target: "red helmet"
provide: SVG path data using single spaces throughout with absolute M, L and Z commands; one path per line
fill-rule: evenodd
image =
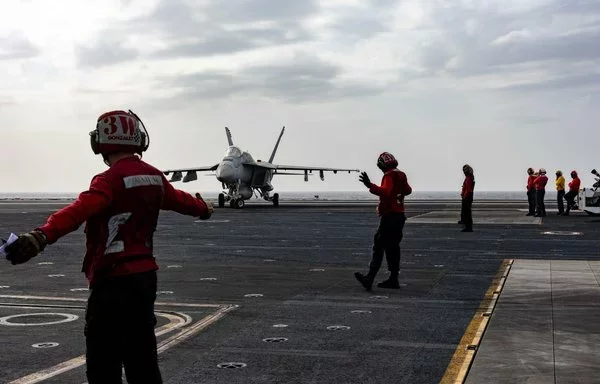
M 107 155 L 111 153 L 120 152 L 131 152 L 140 154 L 148 149 L 149 144 L 147 130 L 137 115 L 130 110 L 127 112 L 120 110 L 115 110 L 100 115 L 97 121 L 96 129 L 90 133 L 90 142 L 92 149 L 95 154 Z M 145 129 L 142 132 L 140 125 Z
M 381 169 L 387 169 L 394 168 L 398 166 L 398 163 L 394 156 L 388 152 L 384 152 L 379 155 L 377 162 L 377 166 Z

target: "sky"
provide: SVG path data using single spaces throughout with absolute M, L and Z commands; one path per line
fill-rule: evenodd
M 113 109 L 133 109 L 145 123 L 150 135 L 150 147 L 143 158 L 160 169 L 215 165 L 228 149 L 224 126 L 230 127 L 234 142 L 257 159 L 268 159 L 282 126 L 287 127 L 273 163 L 292 165 L 354 168 L 366 171 L 375 183 L 382 178 L 375 161 L 382 150 L 394 153 L 415 191 L 459 191 L 463 178 L 462 165 L 468 163 L 474 168 L 477 191 L 524 191 L 527 167 L 545 168 L 551 181 L 555 170 L 579 170 L 584 186 L 593 184 L 591 169 L 600 167 L 598 152 L 600 145 L 600 2 L 593 0 L 309 0 L 295 1 L 267 0 L 105 0 L 96 2 L 76 0 L 3 0 L 0 6 L 0 121 L 2 178 L 0 192 L 78 192 L 88 188 L 92 176 L 107 169 L 101 158 L 92 153 L 88 136 L 100 114 Z M 302 176 L 280 176 L 273 180 L 276 191 L 329 191 L 364 190 L 357 174 L 338 173 L 304 180 Z M 199 175 L 198 182 L 174 184 L 185 191 L 219 191 L 220 183 L 212 176 Z

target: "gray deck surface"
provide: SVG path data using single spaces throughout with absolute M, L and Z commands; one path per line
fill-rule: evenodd
M 277 208 L 249 203 L 243 210 L 217 209 L 212 219 L 204 222 L 166 211 L 161 217 L 156 237 L 156 253 L 160 266 L 158 299 L 160 363 L 165 383 L 439 383 L 457 363 L 456 356 L 462 347 L 469 324 L 482 313 L 482 305 L 505 260 L 513 261 L 466 379 L 473 383 L 518 382 L 597 382 L 600 370 L 598 314 L 600 224 L 596 218 L 578 213 L 565 218 L 550 214 L 542 220 L 524 216 L 524 204 L 474 202 L 475 233 L 460 233 L 457 204 L 445 202 L 411 202 L 407 204 L 408 221 L 404 230 L 400 279 L 404 286 L 399 290 L 374 289 L 366 293 L 352 273 L 366 270 L 370 258 L 371 242 L 378 223 L 373 204 L 284 204 Z M 38 378 L 18 381 L 22 383 L 85 383 L 83 317 L 87 296 L 85 279 L 80 270 L 85 245 L 82 228 L 60 240 L 27 264 L 12 267 L 7 261 L 0 268 L 0 317 L 30 314 L 0 322 L 0 383 L 7 383 L 37 373 Z M 42 223 L 61 204 L 1 202 L 0 207 L 0 235 L 24 232 Z M 243 363 L 241 368 L 219 368 L 220 363 Z M 376 282 L 388 278 L 385 261 Z M 61 322 L 57 324 L 22 326 L 13 323 Z M 175 338 L 192 329 L 187 338 Z M 67 361 L 62 370 L 53 368 Z

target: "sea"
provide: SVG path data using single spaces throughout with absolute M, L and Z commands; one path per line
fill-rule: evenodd
M 302 201 L 329 200 L 363 201 L 376 200 L 379 199 L 367 191 L 316 191 L 310 192 L 278 191 L 281 200 L 298 200 Z M 74 199 L 78 196 L 79 192 L 14 192 L 12 193 L 0 193 L 0 200 L 70 200 Z M 526 201 L 528 196 L 522 191 L 479 191 L 475 193 L 475 200 L 494 200 L 517 201 Z M 459 192 L 453 191 L 414 191 L 410 196 L 406 197 L 406 201 L 415 200 L 460 200 Z M 217 199 L 219 191 L 214 192 L 202 192 L 203 197 L 210 199 Z M 556 200 L 556 193 L 546 193 L 545 200 L 552 201 Z

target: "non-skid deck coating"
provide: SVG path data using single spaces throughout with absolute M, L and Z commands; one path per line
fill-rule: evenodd
M 273 207 L 248 205 L 243 210 L 217 209 L 212 219 L 204 222 L 173 213 L 162 214 L 155 241 L 159 263 L 158 328 L 160 343 L 200 323 L 188 337 L 160 353 L 160 363 L 165 383 L 425 383 L 452 382 L 453 375 L 472 364 L 471 376 L 476 374 L 486 341 L 508 290 L 512 268 L 497 301 L 477 353 L 460 354 L 474 318 L 489 310 L 490 299 L 507 260 L 534 260 L 598 260 L 600 226 L 595 218 L 579 215 L 567 217 L 546 216 L 541 223 L 514 224 L 532 218 L 523 216 L 523 205 L 494 203 L 487 205 L 479 202 L 473 215 L 497 224 L 476 223 L 474 233 L 460 233 L 461 226 L 454 223 L 426 223 L 410 220 L 406 224 L 402 246 L 401 282 L 405 285 L 399 290 L 378 289 L 366 293 L 354 278 L 354 271 L 366 271 L 373 235 L 378 223 L 373 205 L 360 206 L 317 204 Z M 0 335 L 3 347 L 0 357 L 0 382 L 7 383 L 43 371 L 47 372 L 62 363 L 76 360 L 84 353 L 83 322 L 86 281 L 80 272 L 84 243 L 81 229 L 47 248 L 44 254 L 21 266 L 2 264 L 0 274 L 0 317 L 22 314 L 46 313 L 42 315 L 11 318 L 8 322 L 53 322 L 78 317 L 72 321 L 46 325 L 16 326 L 0 324 Z M 0 203 L 0 233 L 22 232 L 41 224 L 60 204 L 36 205 Z M 406 205 L 409 218 L 445 209 L 453 219 L 458 217 L 459 204 L 415 202 Z M 83 364 L 40 382 L 81 384 L 86 381 Z M 595 332 L 589 320 L 578 325 L 591 333 Z M 377 281 L 387 278 L 385 261 Z M 576 371 L 578 361 L 565 360 Z

